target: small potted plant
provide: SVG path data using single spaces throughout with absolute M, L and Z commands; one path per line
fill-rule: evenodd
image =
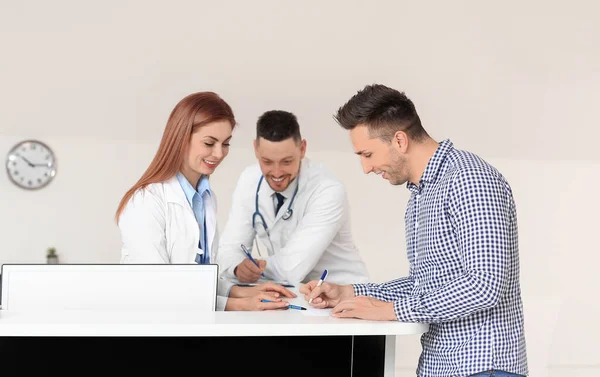
M 56 253 L 56 249 L 53 247 L 47 249 L 47 264 L 58 264 L 58 256 Z

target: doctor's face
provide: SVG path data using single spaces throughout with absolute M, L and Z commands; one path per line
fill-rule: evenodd
M 297 142 L 292 138 L 277 142 L 267 140 L 262 137 L 254 141 L 255 153 L 260 165 L 261 170 L 267 182 L 272 189 L 277 192 L 283 192 L 297 176 L 300 168 L 301 161 L 304 157 L 306 149 L 306 141 Z
M 192 133 L 188 147 L 184 157 L 183 165 L 181 169 L 183 174 L 192 185 L 196 187 L 198 181 L 202 175 L 211 175 L 227 155 L 229 151 L 229 145 L 232 135 L 232 127 L 228 120 L 223 120 L 210 123 L 200 127 Z
M 408 159 L 406 155 L 406 143 L 397 143 L 395 138 L 389 142 L 385 142 L 378 138 L 371 138 L 367 127 L 359 125 L 350 131 L 350 136 L 355 152 L 360 158 L 364 174 L 374 173 L 389 181 L 393 185 L 401 185 L 407 182 L 409 177 L 409 168 Z M 405 133 L 399 136 L 404 137 Z

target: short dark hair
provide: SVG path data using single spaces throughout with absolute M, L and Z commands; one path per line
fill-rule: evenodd
M 364 125 L 368 127 L 369 135 L 388 142 L 397 131 L 404 131 L 412 140 L 422 140 L 427 134 L 422 125 L 413 103 L 403 92 L 378 84 L 372 84 L 357 92 L 348 102 L 338 109 L 337 113 L 334 117 L 338 124 L 348 130 L 352 130 L 358 125 Z
M 301 141 L 301 135 L 298 121 L 296 116 L 291 112 L 280 110 L 272 110 L 266 112 L 260 116 L 257 122 L 256 135 L 257 141 L 260 137 L 273 142 L 277 142 L 285 140 L 291 137 L 298 143 Z

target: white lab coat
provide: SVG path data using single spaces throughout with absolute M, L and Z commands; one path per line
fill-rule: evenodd
M 319 279 L 324 270 L 328 269 L 327 281 L 340 284 L 361 283 L 369 280 L 366 267 L 353 240 L 350 221 L 350 210 L 344 185 L 331 174 L 323 165 L 304 158 L 297 178 L 299 187 L 293 206 L 293 215 L 287 220 L 282 219 L 291 198 L 287 198 L 276 217 L 272 196 L 274 192 L 264 179 L 260 188 L 259 197 L 259 210 L 266 220 L 274 250 L 269 250 L 269 256 L 265 256 L 267 248 L 261 246 L 262 256 L 267 262 L 265 273 L 267 279 L 296 283 Z M 255 210 L 255 199 L 257 185 L 262 174 L 257 163 L 245 169 L 238 180 L 237 186 L 233 194 L 232 203 L 228 221 L 220 239 L 218 261 L 222 278 L 237 282 L 234 272 L 235 267 L 246 258 L 240 247 L 242 243 L 250 250 L 255 235 L 261 244 L 271 247 L 266 234 L 261 226 L 252 227 L 252 217 Z
M 151 184 L 135 193 L 124 209 L 119 220 L 119 226 L 122 240 L 121 263 L 138 264 L 189 264 L 194 263 L 197 252 L 204 253 L 198 247 L 200 234 L 198 224 L 193 211 L 176 176 L 164 182 Z M 210 245 L 210 262 L 215 264 L 218 253 L 218 228 L 216 218 L 217 207 L 215 194 L 211 189 L 212 199 L 205 201 L 205 207 L 207 227 L 207 238 Z M 217 310 L 223 310 L 227 296 L 232 284 L 227 281 L 219 280 Z

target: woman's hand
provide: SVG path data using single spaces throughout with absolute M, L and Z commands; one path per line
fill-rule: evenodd
M 268 295 L 272 298 L 278 298 L 282 297 L 293 298 L 297 297 L 297 295 L 291 291 L 281 285 L 270 282 L 266 282 L 253 287 L 249 287 L 233 286 L 230 291 L 229 297 L 244 298 L 248 298 L 263 293 Z
M 228 311 L 256 311 L 273 310 L 286 309 L 289 303 L 279 298 L 274 298 L 270 293 L 261 292 L 251 297 L 237 298 L 228 298 L 225 310 Z M 268 300 L 272 302 L 262 302 L 262 300 Z

